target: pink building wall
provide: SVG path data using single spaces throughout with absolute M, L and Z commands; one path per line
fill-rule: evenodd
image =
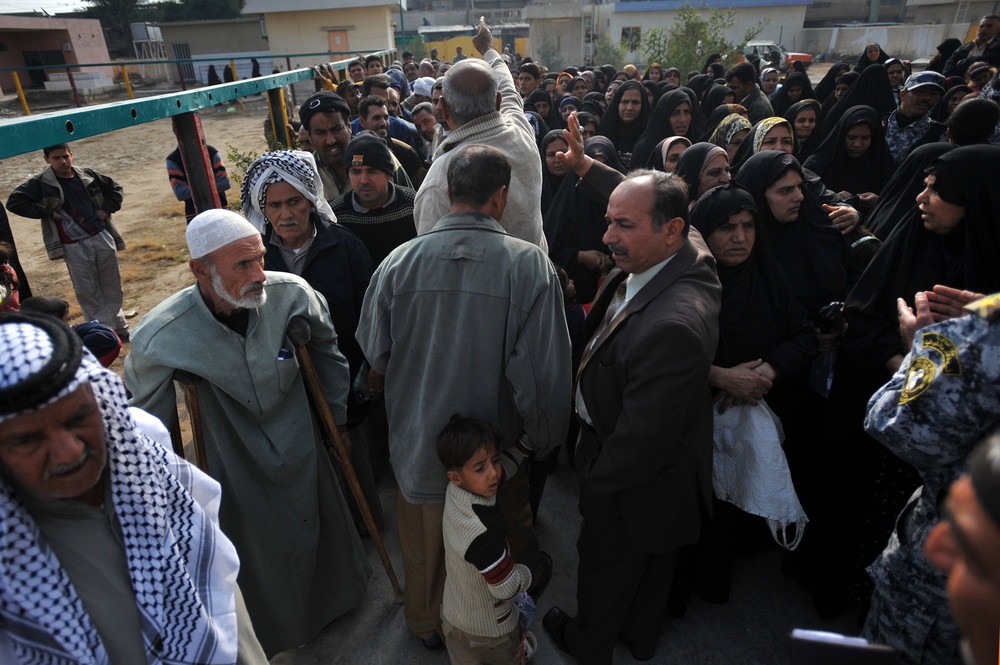
M 25 65 L 22 51 L 37 51 L 56 50 L 61 51 L 67 64 L 106 63 L 110 60 L 100 22 L 95 19 L 82 19 L 0 16 L 0 41 L 6 49 L 0 52 L 0 67 L 16 67 Z M 0 72 L 0 87 L 8 94 L 14 90 L 13 79 L 10 72 Z M 113 79 L 112 67 L 86 68 L 82 71 L 99 71 Z M 27 87 L 30 82 L 27 71 L 18 72 L 22 85 Z M 70 43 L 72 51 L 64 51 L 64 43 Z M 82 70 L 75 67 L 73 71 Z

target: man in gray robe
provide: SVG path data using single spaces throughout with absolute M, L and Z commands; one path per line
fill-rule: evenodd
M 336 422 L 344 424 L 349 383 L 348 363 L 338 350 L 327 305 L 304 280 L 290 274 L 263 271 L 264 248 L 258 230 L 235 212 L 212 209 L 196 216 L 186 230 L 191 269 L 198 283 L 159 303 L 136 327 L 124 377 L 133 394 L 133 403 L 156 415 L 169 426 L 175 419 L 173 375 L 179 368 L 202 378 L 199 393 L 209 472 L 222 486 L 221 525 L 235 544 L 241 560 L 240 584 L 259 639 L 268 657 L 309 640 L 333 619 L 358 607 L 364 595 L 370 570 L 308 401 L 294 349 L 285 334 L 292 317 L 305 317 L 312 331 L 309 349 Z

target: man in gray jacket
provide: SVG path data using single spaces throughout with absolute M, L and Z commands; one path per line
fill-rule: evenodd
M 451 210 L 426 233 L 395 249 L 377 268 L 365 297 L 356 337 L 372 368 L 368 388 L 378 394 L 384 385 L 389 427 L 390 456 L 399 486 L 397 512 L 406 583 L 406 618 L 409 629 L 429 648 L 440 648 L 440 611 L 445 572 L 442 520 L 447 476 L 436 455 L 435 439 L 454 413 L 499 423 L 504 449 L 517 443 L 544 458 L 564 439 L 568 427 L 571 383 L 570 346 L 559 279 L 544 251 L 505 232 L 499 221 L 507 207 L 512 165 L 500 151 L 489 146 L 469 145 L 456 149 L 448 162 L 447 179 Z M 512 483 L 505 487 L 500 502 L 507 519 L 513 557 L 529 566 L 536 553 L 525 484 Z

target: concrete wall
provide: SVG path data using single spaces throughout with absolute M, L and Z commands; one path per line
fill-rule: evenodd
M 7 50 L 0 52 L 0 67 L 15 67 L 24 65 L 22 51 L 35 51 L 56 50 L 61 51 L 67 64 L 105 63 L 111 60 L 108 52 L 100 22 L 94 19 L 77 19 L 22 17 L 0 15 L 0 40 Z M 13 78 L 9 72 L 0 72 L 0 87 L 9 91 L 14 90 Z M 114 75 L 111 67 L 87 68 L 85 69 L 100 72 L 109 77 Z M 19 76 L 23 86 L 28 84 L 28 72 L 20 72 Z M 64 43 L 70 43 L 72 51 L 64 51 Z
M 773 40 L 782 44 L 790 51 L 803 51 L 802 27 L 806 9 L 806 4 L 790 5 L 772 6 L 737 9 L 736 26 L 726 33 L 726 38 L 734 42 L 742 40 L 746 29 L 768 18 L 770 22 L 757 38 Z M 594 6 L 594 31 L 596 35 L 607 35 L 616 40 L 620 39 L 623 27 L 640 27 L 643 33 L 652 27 L 667 28 L 672 24 L 677 11 L 656 9 L 657 2 L 623 2 L 614 4 Z M 642 56 L 638 51 L 627 54 L 630 62 L 641 64 Z M 633 11 L 644 5 L 651 6 L 649 11 Z M 668 67 L 670 63 L 661 63 Z
M 524 10 L 524 15 L 529 25 L 529 53 L 521 53 L 539 60 L 544 59 L 541 52 L 546 46 L 557 51 L 561 62 L 542 62 L 550 69 L 582 64 L 585 58 L 584 47 L 584 12 L 589 10 L 572 3 L 558 3 L 554 4 L 528 6 Z
M 949 37 L 955 37 L 963 40 L 969 28 L 969 24 L 942 24 L 938 25 L 870 26 L 806 29 L 802 30 L 804 51 L 815 54 L 830 54 L 860 56 L 867 44 L 873 42 L 880 44 L 888 55 L 908 59 L 929 58 L 935 54 L 937 45 Z
M 258 18 L 238 18 L 240 19 L 155 24 L 161 29 L 162 38 L 166 45 L 168 58 L 174 58 L 172 43 L 188 43 L 192 56 L 220 53 L 267 52 L 270 48 L 269 42 L 261 36 L 260 22 Z
M 329 48 L 328 32 L 332 30 L 346 30 L 349 48 L 352 53 L 364 53 L 391 48 L 393 44 L 393 21 L 398 5 L 383 5 L 375 7 L 277 12 L 265 14 L 271 54 L 280 61 L 279 55 L 295 53 L 326 52 Z M 315 57 L 292 58 L 292 68 L 310 66 L 322 61 Z

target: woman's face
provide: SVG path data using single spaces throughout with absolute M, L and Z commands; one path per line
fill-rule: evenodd
M 746 139 L 749 133 L 749 129 L 736 132 L 732 137 L 726 149 L 729 161 L 732 162 L 739 148 Z
M 616 80 L 611 82 L 606 90 L 605 95 L 605 105 L 610 104 L 617 90 L 620 86 L 621 82 Z
M 556 155 L 567 152 L 568 144 L 562 139 L 557 138 L 548 143 L 545 148 L 545 162 L 548 172 L 552 175 L 558 177 L 564 176 L 567 171 L 567 167 L 563 164 L 557 161 Z
M 560 108 L 560 113 L 563 120 L 566 121 L 569 115 L 578 110 L 571 104 L 566 104 Z
M 674 70 L 667 72 L 665 79 L 669 82 L 679 86 L 680 84 L 680 77 L 678 72 Z
M 686 136 L 691 123 L 691 119 L 692 115 L 690 103 L 686 102 L 680 102 L 673 111 L 670 117 L 670 123 L 674 136 Z
M 771 211 L 772 216 L 780 223 L 790 223 L 797 222 L 801 204 L 804 198 L 801 189 L 803 179 L 801 175 L 793 169 L 789 169 L 784 176 L 773 183 L 765 192 L 765 198 Z
M 669 147 L 664 155 L 664 170 L 668 173 L 673 173 L 682 154 L 688 145 L 681 141 L 674 141 Z
M 648 102 L 651 107 L 655 106 L 655 97 L 653 91 L 648 88 L 650 87 L 642 86 L 646 92 Z
M 903 65 L 897 62 L 889 66 L 887 70 L 890 86 L 894 89 L 898 88 L 902 83 L 903 79 Z
M 621 99 L 618 108 L 619 117 L 622 122 L 629 123 L 635 121 L 640 114 L 642 107 L 641 101 L 644 91 L 636 88 L 631 88 L 626 90 Z
M 981 88 L 989 82 L 991 75 L 989 69 L 984 69 L 979 71 L 970 78 L 970 82 L 973 87 Z
M 836 100 L 840 100 L 844 93 L 848 90 L 850 86 L 846 83 L 838 83 L 835 87 L 834 92 L 834 96 Z
M 797 84 L 790 85 L 786 89 L 786 94 L 787 98 L 790 103 L 795 103 L 801 100 L 803 95 L 803 91 L 802 86 Z
M 769 72 L 763 79 L 761 87 L 764 94 L 769 95 L 773 93 L 778 85 L 779 75 L 777 72 Z
M 738 266 L 748 259 L 755 243 L 756 227 L 752 213 L 746 210 L 742 210 L 737 214 L 730 216 L 728 222 L 710 233 L 707 240 L 710 249 L 716 259 L 720 264 L 731 267 Z
M 868 47 L 866 51 L 866 55 L 870 61 L 876 61 L 880 57 L 881 53 L 880 48 L 876 45 L 873 44 Z
M 786 124 L 779 124 L 771 128 L 765 135 L 759 151 L 772 150 L 780 150 L 792 155 L 794 144 L 791 134 Z
M 714 187 L 726 184 L 730 182 L 731 178 L 728 158 L 726 154 L 716 154 L 709 161 L 703 170 L 700 179 L 697 193 L 698 197 L 702 196 L 706 192 Z
M 594 122 L 588 122 L 586 125 L 582 126 L 582 136 L 585 141 L 597 135 L 597 124 Z
M 936 177 L 932 175 L 928 175 L 925 180 L 925 189 L 916 197 L 922 216 L 923 225 L 926 230 L 939 235 L 946 235 L 952 232 L 965 216 L 965 207 L 953 204 L 943 200 L 934 188 Z
M 556 102 L 556 98 L 558 90 L 558 86 L 556 82 L 550 79 L 548 79 L 544 86 L 545 91 L 548 92 L 553 104 Z
M 651 67 L 648 73 L 648 79 L 653 82 L 659 82 L 662 78 L 662 70 L 657 67 Z
M 869 150 L 872 142 L 872 129 L 868 124 L 862 123 L 849 128 L 845 136 L 845 150 L 848 157 L 855 158 L 862 156 Z
M 549 116 L 551 109 L 550 105 L 543 101 L 536 101 L 534 104 L 536 111 L 541 117 L 546 118 Z
M 574 84 L 571 92 L 572 96 L 573 96 L 582 101 L 584 97 L 588 91 L 587 85 L 585 80 L 581 79 Z
M 795 117 L 794 126 L 795 136 L 802 141 L 808 139 L 815 129 L 817 122 L 816 113 L 814 109 L 808 109 L 801 112 Z
M 960 94 L 955 94 L 948 98 L 947 107 L 947 113 L 949 117 L 958 105 L 963 99 L 963 96 Z

